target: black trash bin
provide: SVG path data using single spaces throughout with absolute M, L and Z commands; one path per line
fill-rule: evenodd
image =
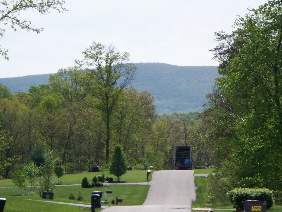
M 47 192 L 48 194 L 47 195 L 49 196 L 46 196 L 46 199 L 52 199 L 54 198 L 54 192 L 49 192 L 51 191 Z M 47 197 L 48 197 L 49 198 L 47 198 Z
M 54 192 L 48 192 L 44 191 L 46 192 L 42 192 L 42 198 L 45 199 L 53 199 L 54 197 Z
M 4 210 L 5 205 L 6 201 L 6 198 L 0 198 L 0 212 L 3 212 Z
M 94 194 L 98 194 L 100 197 L 101 199 L 102 197 L 103 192 L 101 191 L 94 191 L 93 190 L 92 195 Z
M 99 194 L 92 194 L 91 197 L 91 204 L 92 212 L 96 211 L 95 210 L 95 208 L 100 208 L 101 206 L 100 200 L 101 198 Z
M 247 200 L 243 202 L 244 208 L 244 212 L 266 212 L 266 207 L 267 203 L 265 201 L 253 200 Z
M 46 199 L 46 197 L 48 193 L 49 192 L 44 191 L 46 192 L 42 192 L 42 199 Z

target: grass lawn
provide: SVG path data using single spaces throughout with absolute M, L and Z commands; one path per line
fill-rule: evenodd
M 197 200 L 192 203 L 192 208 L 204 208 L 223 209 L 219 211 L 222 212 L 231 212 L 235 211 L 231 203 L 214 204 L 210 204 L 210 200 L 208 190 L 208 179 L 205 177 L 195 177 L 196 194 L 196 199 Z M 212 169 L 197 169 L 193 172 L 196 174 L 208 174 L 212 173 Z M 282 210 L 282 205 L 278 204 L 274 204 L 274 206 L 268 211 L 275 212 L 281 212 Z M 196 210 L 199 212 L 204 212 L 204 210 Z
M 196 169 L 194 170 L 194 174 L 211 174 L 213 171 L 213 169 L 211 168 L 207 169 Z
M 118 185 L 111 185 L 98 188 L 81 188 L 81 182 L 84 177 L 87 177 L 89 182 L 91 182 L 94 176 L 101 176 L 103 172 L 85 172 L 77 174 L 68 174 L 63 176 L 61 180 L 63 185 L 75 185 L 73 186 L 56 186 L 54 193 L 54 200 L 50 201 L 60 202 L 82 204 L 91 204 L 91 191 L 105 191 L 105 189 L 113 193 L 107 196 L 108 204 L 101 204 L 104 206 L 112 206 L 111 201 L 116 199 L 116 197 L 123 199 L 122 205 L 141 205 L 144 201 L 147 195 L 149 187 L 148 185 L 124 185 L 121 183 Z M 5 212 L 16 212 L 20 211 L 29 212 L 39 211 L 41 212 L 60 211 L 65 212 L 81 211 L 81 207 L 64 205 L 41 202 L 42 200 L 35 188 L 33 192 L 27 196 L 20 196 L 21 190 L 14 185 L 10 180 L 0 180 L 0 198 L 6 198 L 7 200 L 5 207 Z M 132 182 L 147 182 L 147 178 L 146 171 L 138 170 L 134 171 L 129 171 L 121 177 L 121 181 Z M 70 200 L 69 197 L 71 193 L 77 198 L 79 191 L 84 201 Z M 105 177 L 115 177 L 104 171 Z M 100 199 L 104 201 L 104 196 Z M 96 209 L 95 211 L 100 211 L 100 209 Z M 149 181 L 151 179 L 150 175 Z
M 141 205 L 146 198 L 149 186 L 137 185 L 115 185 L 111 186 L 103 187 L 97 189 L 95 188 L 81 188 L 81 186 L 64 186 L 56 187 L 55 192 L 54 200 L 50 201 L 81 204 L 91 205 L 91 191 L 105 191 L 105 188 L 114 192 L 110 195 L 107 195 L 107 198 L 110 204 L 101 204 L 104 206 L 110 206 L 113 199 L 114 201 L 116 197 L 123 199 L 122 205 Z M 7 200 L 5 207 L 5 212 L 10 212 L 23 211 L 27 212 L 42 211 L 81 211 L 80 207 L 47 203 L 35 201 L 30 200 L 42 200 L 39 195 L 35 194 L 27 196 L 17 196 L 21 191 L 17 188 L 1 188 L 0 195 L 1 197 L 5 197 Z M 77 198 L 79 191 L 84 199 L 83 201 L 72 200 L 68 199 L 71 192 Z M 104 195 L 101 199 L 104 200 Z
M 116 182 L 117 180 L 117 178 L 113 175 L 109 174 L 109 171 L 103 171 L 99 172 L 84 172 L 76 174 L 67 174 L 65 175 L 61 178 L 62 184 L 66 185 L 73 184 L 81 184 L 82 179 L 85 177 L 87 177 L 89 182 L 91 182 L 93 177 L 96 176 L 101 176 L 103 172 L 106 178 L 107 177 L 113 177 Z M 120 179 L 123 182 L 147 182 L 147 171 L 145 170 L 134 170 L 132 171 L 127 171 L 126 174 L 121 176 Z M 150 177 L 149 181 L 151 179 Z

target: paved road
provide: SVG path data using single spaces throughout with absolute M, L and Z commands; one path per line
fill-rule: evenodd
M 147 197 L 143 205 L 139 206 L 115 206 L 109 207 L 101 211 L 104 212 L 191 212 L 191 201 L 195 199 L 195 194 L 194 175 L 193 177 L 194 171 L 192 170 L 169 170 L 167 171 L 156 171 L 153 173 L 152 180 L 149 184 L 150 186 Z

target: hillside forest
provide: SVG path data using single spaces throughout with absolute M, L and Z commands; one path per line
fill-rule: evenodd
M 56 73 L 50 75 L 48 83 L 37 86 L 31 86 L 28 92 L 18 92 L 12 95 L 6 86 L 2 85 L 0 107 L 1 119 L 1 144 L 0 155 L 2 162 L 0 166 L 1 177 L 7 178 L 12 173 L 31 161 L 39 165 L 44 162 L 44 153 L 51 151 L 53 156 L 64 166 L 66 173 L 74 173 L 88 170 L 89 164 L 97 163 L 102 167 L 108 167 L 108 162 L 116 145 L 121 145 L 126 156 L 127 166 L 139 169 L 146 169 L 151 164 L 157 169 L 173 169 L 173 145 L 189 145 L 189 137 L 188 133 L 189 129 L 198 117 L 197 113 L 158 116 L 155 109 L 153 96 L 147 91 L 139 92 L 129 84 L 133 80 L 137 67 L 128 63 L 129 53 L 119 53 L 113 46 L 105 46 L 96 42 L 83 53 L 84 59 L 76 62 L 76 66 L 60 70 Z
M 56 74 L 50 75 L 48 84 L 33 86 L 25 93 L 10 94 L 8 88 L 2 85 L 0 95 L 1 132 L 0 149 L 0 173 L 4 178 L 30 161 L 39 161 L 43 152 L 52 151 L 55 158 L 61 161 L 67 173 L 85 171 L 89 163 L 96 163 L 106 168 L 115 146 L 120 145 L 126 157 L 127 165 L 136 169 L 145 169 L 152 165 L 157 169 L 173 169 L 173 145 L 188 145 L 192 147 L 194 166 L 213 166 L 215 175 L 210 176 L 211 198 L 215 201 L 219 201 L 226 196 L 226 192 L 238 187 L 243 188 L 268 188 L 278 193 L 282 187 L 282 83 L 282 0 L 272 0 L 256 9 L 250 10 L 246 16 L 238 18 L 233 25 L 234 29 L 230 34 L 219 32 L 215 34 L 218 44 L 212 51 L 219 64 L 217 77 L 213 91 L 207 95 L 208 100 L 203 111 L 198 113 L 187 113 L 167 115 L 157 115 L 153 97 L 149 91 L 139 91 L 131 85 L 137 67 L 128 63 L 129 54 L 117 52 L 113 46 L 104 46 L 96 42 L 83 52 L 83 60 L 77 60 L 74 67 L 59 70 Z
M 161 63 L 134 63 L 133 65 L 137 68 L 133 80 L 131 80 L 130 85 L 134 86 L 139 91 L 149 91 L 154 98 L 154 105 L 158 114 L 162 114 L 185 113 L 201 111 L 203 110 L 203 104 L 207 101 L 206 96 L 207 93 L 211 92 L 217 75 L 217 66 L 179 66 Z M 31 75 L 19 77 L 5 78 L 0 78 L 0 83 L 8 87 L 11 93 L 14 94 L 18 92 L 28 92 L 30 86 L 38 86 L 42 84 L 47 84 L 50 74 L 44 74 L 40 75 Z

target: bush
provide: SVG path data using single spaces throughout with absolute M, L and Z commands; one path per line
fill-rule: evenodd
M 69 199 L 71 200 L 75 200 L 76 199 L 74 195 L 71 193 L 70 192 Z
M 95 175 L 92 180 L 92 181 L 95 185 L 98 181 L 98 179 Z
M 264 188 L 253 189 L 251 188 L 237 188 L 227 192 L 227 195 L 229 198 L 234 207 L 238 209 L 243 209 L 244 207 L 243 203 L 241 202 L 248 200 L 256 200 L 265 201 L 268 203 L 267 204 L 266 208 L 268 209 L 273 206 L 273 201 L 274 203 L 272 191 L 268 189 Z
M 103 184 L 99 182 L 98 181 L 95 185 L 95 187 L 99 187 L 103 186 Z
M 78 193 L 77 200 L 79 201 L 83 201 L 84 199 L 80 191 Z
M 89 183 L 87 177 L 84 177 L 82 180 L 82 184 L 81 182 L 82 188 L 89 188 Z
M 226 204 L 225 203 L 229 204 L 229 200 L 226 194 L 229 191 L 233 188 L 231 183 L 229 179 L 221 177 L 220 174 L 216 174 L 216 175 L 211 174 L 209 175 L 208 176 L 208 188 L 210 199 L 210 203 L 215 203 L 213 204 L 222 203 Z
M 64 175 L 65 174 L 64 169 L 62 166 L 62 162 L 61 161 L 57 159 L 55 162 L 54 172 L 56 175 L 58 179 Z
M 138 164 L 132 167 L 134 168 L 132 169 L 137 170 L 146 170 L 147 165 L 145 164 Z
M 111 183 L 113 182 L 113 178 L 111 177 L 106 177 L 105 180 L 106 182 Z
M 105 180 L 105 176 L 103 172 L 102 175 L 103 176 L 98 176 L 98 181 L 103 183 Z

